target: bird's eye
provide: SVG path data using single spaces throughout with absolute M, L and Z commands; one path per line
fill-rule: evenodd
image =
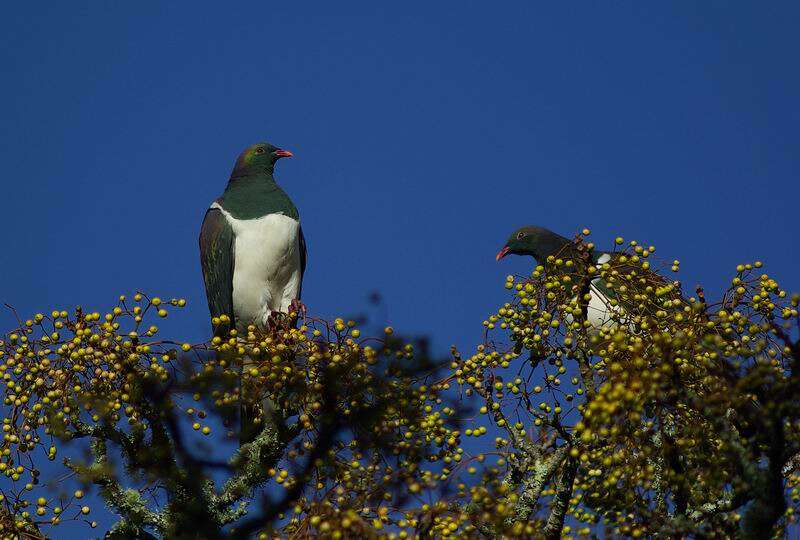
M 260 147 L 256 149 L 255 153 L 258 154 L 263 154 L 265 151 L 265 149 Z
M 525 235 L 525 233 L 523 232 L 519 232 L 517 235 L 517 239 L 522 239 Z

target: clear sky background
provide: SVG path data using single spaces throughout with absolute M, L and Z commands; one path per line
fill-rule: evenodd
M 800 290 L 797 220 L 800 197 L 800 69 L 800 4 L 795 2 L 543 3 L 451 2 L 268 2 L 227 4 L 186 2 L 8 4 L 0 17 L 0 160 L 2 166 L 0 298 L 24 314 L 76 305 L 107 310 L 121 293 L 145 292 L 187 298 L 190 308 L 168 326 L 172 334 L 196 342 L 208 336 L 207 315 L 196 237 L 207 205 L 222 192 L 237 153 L 262 139 L 294 151 L 295 158 L 279 162 L 275 176 L 298 206 L 310 250 L 303 293 L 311 313 L 322 316 L 348 315 L 364 310 L 371 291 L 384 295 L 389 322 L 402 331 L 431 334 L 439 351 L 455 343 L 467 350 L 481 338 L 481 320 L 506 299 L 504 275 L 529 271 L 531 261 L 514 257 L 497 264 L 493 257 L 511 230 L 522 224 L 541 224 L 568 236 L 587 225 L 600 248 L 620 235 L 656 245 L 659 259 L 681 259 L 681 276 L 689 290 L 702 281 L 711 299 L 722 289 L 737 263 L 760 258 L 789 290 Z M 13 318 L 4 310 L 0 322 L 9 329 Z

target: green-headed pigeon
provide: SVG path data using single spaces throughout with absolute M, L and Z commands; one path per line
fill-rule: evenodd
M 287 313 L 299 303 L 307 255 L 306 246 L 297 209 L 288 196 L 277 184 L 273 176 L 274 165 L 279 159 L 292 156 L 291 152 L 266 143 L 258 143 L 249 147 L 238 157 L 224 193 L 212 203 L 205 216 L 199 238 L 202 268 L 209 307 L 212 317 L 227 315 L 233 328 L 244 329 L 249 325 L 265 328 L 271 315 L 276 312 Z M 229 328 L 222 323 L 216 329 L 217 334 L 226 334 Z
M 671 290 L 671 285 L 659 275 L 629 261 L 619 258 L 624 254 L 582 249 L 578 243 L 542 227 L 534 226 L 524 226 L 513 232 L 496 256 L 497 261 L 510 254 L 531 256 L 546 269 L 552 269 L 550 257 L 564 261 L 571 260 L 574 273 L 585 276 L 589 265 L 601 267 L 606 263 L 612 264 L 616 270 L 624 274 L 633 276 L 646 286 L 651 286 L 655 289 L 662 288 L 670 288 L 669 293 L 663 296 L 667 299 L 680 298 L 679 290 Z M 586 316 L 591 328 L 598 330 L 611 323 L 615 312 L 628 311 L 634 307 L 635 301 L 626 295 L 620 294 L 606 283 L 599 274 L 589 282 L 589 299 Z
M 258 143 L 247 148 L 237 159 L 224 193 L 212 203 L 204 218 L 199 239 L 202 268 L 209 307 L 212 317 L 228 316 L 228 322 L 215 325 L 215 335 L 226 336 L 231 328 L 241 331 L 252 325 L 262 329 L 268 328 L 276 313 L 300 312 L 303 308 L 299 301 L 307 256 L 306 247 L 297 209 L 285 192 L 278 186 L 273 176 L 274 165 L 279 159 L 292 156 L 291 152 L 266 143 Z M 273 405 L 268 399 L 261 404 L 261 413 L 255 405 L 242 405 L 240 413 L 240 444 L 252 442 L 260 431 L 263 417 L 272 413 Z

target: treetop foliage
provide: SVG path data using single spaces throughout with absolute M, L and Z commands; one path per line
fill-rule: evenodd
M 107 534 L 109 538 L 202 537 L 523 538 L 593 537 L 601 529 L 625 537 L 701 535 L 720 538 L 777 536 L 794 522 L 800 461 L 800 349 L 797 295 L 790 295 L 756 263 L 739 265 L 727 289 L 711 301 L 701 287 L 688 292 L 677 279 L 678 260 L 657 271 L 653 247 L 618 239 L 615 257 L 597 267 L 590 262 L 594 247 L 583 230 L 568 257 L 553 256 L 526 276 L 507 276 L 510 297 L 484 321 L 479 346 L 469 353 L 453 347 L 449 358 L 433 359 L 425 340 L 398 338 L 390 327 L 377 337 L 365 336 L 353 321 L 286 317 L 267 330 L 249 329 L 195 345 L 162 337 L 155 321 L 183 308 L 186 301 L 135 294 L 107 313 L 57 310 L 22 321 L 0 341 L 0 369 L 4 385 L 3 439 L 0 448 L 0 532 L 7 538 L 58 536 L 58 524 L 75 519 L 96 527 L 86 493 L 97 493 L 117 520 Z M 237 413 L 242 404 L 258 409 L 258 430 L 252 441 L 239 447 Z M 602 326 L 591 323 L 591 293 L 601 279 L 610 309 Z

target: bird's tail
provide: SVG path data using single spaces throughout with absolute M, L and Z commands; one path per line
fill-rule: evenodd
M 240 446 L 251 443 L 262 431 L 266 427 L 267 423 L 273 423 L 276 421 L 275 416 L 275 404 L 269 399 L 265 397 L 260 404 L 254 403 L 241 403 L 239 410 L 239 427 L 240 425 L 239 438 Z
M 257 405 L 251 404 L 241 404 L 239 410 L 239 441 L 240 445 L 249 444 L 257 437 L 261 430 L 262 423 L 262 413 Z

